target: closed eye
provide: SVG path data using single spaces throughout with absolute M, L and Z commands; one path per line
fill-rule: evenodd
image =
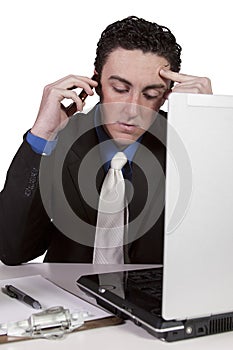
M 121 94 L 129 92 L 129 89 L 121 88 L 113 87 L 113 90 Z
M 155 99 L 159 97 L 159 95 L 150 95 L 146 93 L 143 93 L 143 96 L 148 100 L 150 100 Z

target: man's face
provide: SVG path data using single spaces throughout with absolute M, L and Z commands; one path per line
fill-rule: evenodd
M 110 54 L 103 68 L 101 78 L 102 93 L 103 113 L 103 120 L 104 126 L 109 135 L 119 144 L 126 145 L 136 141 L 150 126 L 155 119 L 156 113 L 165 101 L 164 95 L 168 89 L 170 81 L 167 81 L 161 77 L 159 73 L 161 68 L 170 67 L 168 61 L 164 58 L 152 53 L 144 53 L 140 50 L 127 50 L 119 48 Z

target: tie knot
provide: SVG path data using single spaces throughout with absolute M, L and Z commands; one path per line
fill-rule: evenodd
M 115 169 L 116 170 L 121 170 L 126 163 L 127 162 L 127 158 L 123 152 L 118 152 L 118 154 L 117 152 L 113 158 L 112 157 L 111 164 L 111 168 Z

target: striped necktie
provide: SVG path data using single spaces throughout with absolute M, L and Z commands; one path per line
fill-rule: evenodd
M 104 180 L 101 190 L 99 201 L 95 241 L 93 259 L 93 264 L 124 264 L 124 219 L 125 197 L 125 182 L 122 173 L 122 167 L 127 163 L 127 158 L 123 152 L 118 152 L 112 159 L 110 168 Z

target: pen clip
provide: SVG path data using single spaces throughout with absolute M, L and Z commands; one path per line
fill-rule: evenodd
M 2 292 L 7 295 L 13 298 L 17 298 L 16 294 L 8 288 L 7 284 L 6 286 L 1 288 Z

